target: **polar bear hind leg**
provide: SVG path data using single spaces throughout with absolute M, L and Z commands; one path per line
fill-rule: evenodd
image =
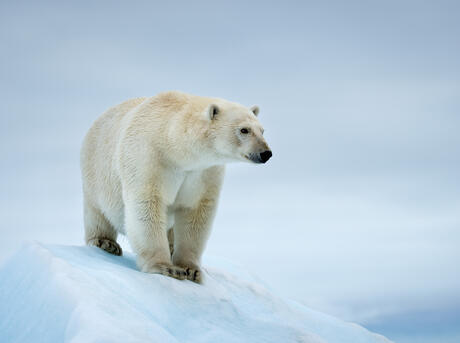
M 87 245 L 91 246 L 95 246 L 100 248 L 107 252 L 118 256 L 122 255 L 122 250 L 120 246 L 116 241 L 117 236 L 117 232 L 100 211 L 93 206 L 85 202 L 84 210 L 85 232 L 85 240 Z

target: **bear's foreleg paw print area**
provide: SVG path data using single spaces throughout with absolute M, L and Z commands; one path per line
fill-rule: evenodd
M 97 247 L 109 253 L 114 255 L 121 256 L 122 254 L 122 249 L 119 244 L 115 241 L 110 239 L 104 238 L 96 238 L 89 240 L 87 243 L 88 245 Z
M 194 263 L 180 263 L 175 262 L 176 264 L 185 270 L 186 274 L 186 279 L 200 284 L 202 283 L 202 279 L 203 273 L 199 267 Z
M 187 274 L 184 268 L 170 264 L 156 264 L 150 267 L 146 266 L 145 266 L 141 268 L 142 271 L 148 273 L 159 274 L 174 278 L 179 280 L 183 280 L 187 279 Z
M 202 273 L 200 269 L 196 268 L 186 268 L 187 278 L 189 280 L 197 283 L 201 283 L 202 281 Z

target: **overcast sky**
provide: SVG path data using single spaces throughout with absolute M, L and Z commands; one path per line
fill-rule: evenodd
M 86 130 L 105 109 L 131 97 L 153 95 L 161 91 L 175 89 L 199 95 L 220 97 L 261 108 L 260 118 L 275 156 L 264 166 L 237 164 L 229 166 L 216 221 L 206 254 L 228 257 L 257 274 L 269 287 L 308 306 L 361 324 L 400 342 L 458 342 L 460 338 L 460 248 L 460 5 L 455 1 L 430 1 L 220 2 L 115 2 L 111 1 L 47 2 L 1 1 L 0 6 L 0 231 L 0 262 L 27 240 L 66 244 L 83 244 L 81 185 L 79 171 L 79 148 Z

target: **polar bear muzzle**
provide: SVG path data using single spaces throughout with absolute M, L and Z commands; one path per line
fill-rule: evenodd
M 247 156 L 248 159 L 255 163 L 266 163 L 272 156 L 272 151 L 268 150 L 265 151 L 260 153 L 252 153 Z
M 272 156 L 272 151 L 268 150 L 266 151 L 265 151 L 259 154 L 260 155 L 260 159 L 262 163 L 266 163 Z

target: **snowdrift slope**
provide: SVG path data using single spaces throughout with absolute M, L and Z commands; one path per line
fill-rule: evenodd
M 93 247 L 47 246 L 33 243 L 26 246 L 8 261 L 0 270 L 0 342 L 85 342 L 162 342 L 258 342 L 353 343 L 390 342 L 383 337 L 372 333 L 363 328 L 308 309 L 296 303 L 281 299 L 267 290 L 248 274 L 225 261 L 210 258 L 207 262 L 204 285 L 198 285 L 188 281 L 180 281 L 162 276 L 142 273 L 137 270 L 133 255 L 127 254 L 122 257 L 113 256 Z

